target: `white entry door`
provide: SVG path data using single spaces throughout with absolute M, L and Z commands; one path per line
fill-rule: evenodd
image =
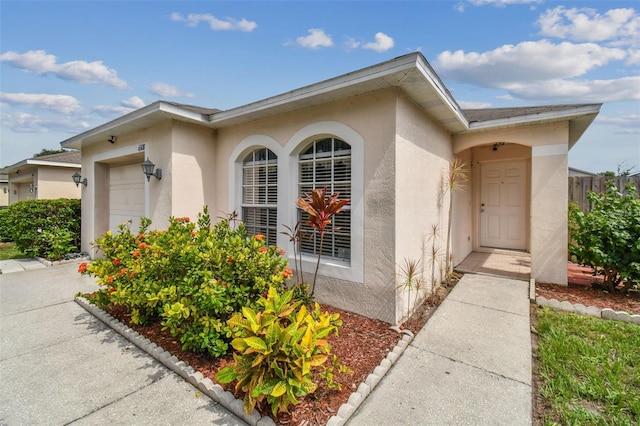
M 127 165 L 114 165 L 109 168 L 109 229 L 113 232 L 117 231 L 119 225 L 123 223 L 129 223 L 131 231 L 135 233 L 139 230 L 140 218 L 145 215 L 144 181 L 145 177 L 139 164 L 129 164 Z
M 526 250 L 526 165 L 524 160 L 481 163 L 481 191 L 480 224 L 481 228 L 480 245 L 486 247 L 522 250 Z

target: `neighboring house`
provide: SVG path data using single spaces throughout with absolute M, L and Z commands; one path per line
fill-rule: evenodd
M 470 166 L 465 190 L 454 193 L 452 249 L 456 265 L 473 251 L 514 250 L 530 252 L 532 277 L 541 282 L 567 284 L 567 154 L 597 115 L 602 104 L 565 105 L 488 109 L 462 110 L 422 55 L 415 53 L 240 107 L 222 111 L 159 101 L 61 142 L 64 148 L 82 149 L 82 170 L 89 183 L 83 190 L 82 250 L 92 251 L 91 241 L 128 220 L 135 228 L 141 215 L 151 218 L 158 229 L 166 226 L 168 215 L 194 217 L 206 204 L 214 214 L 236 211 L 251 232 L 261 232 L 286 251 L 293 266 L 293 248 L 287 236 L 279 233 L 299 219 L 294 200 L 314 187 L 326 187 L 352 202 L 335 220 L 340 229 L 327 238 L 315 297 L 320 301 L 394 324 L 404 320 L 408 295 L 400 287 L 399 267 L 406 258 L 427 260 L 432 226 L 438 224 L 444 249 L 450 194 L 442 182 L 450 161 L 457 157 Z M 303 243 L 303 270 L 313 273 L 317 246 L 312 241 Z M 162 179 L 144 177 L 140 164 L 147 158 L 162 170 Z M 425 279 L 431 283 L 430 267 L 425 267 Z
M 9 190 L 8 178 L 7 174 L 1 173 L 0 174 L 0 208 L 3 208 L 8 206 L 9 195 L 8 196 Z
M 40 156 L 27 159 L 6 167 L 1 170 L 8 175 L 8 204 L 10 205 L 22 200 L 35 199 L 81 198 L 81 189 L 72 181 L 72 175 L 76 172 L 81 173 L 81 156 L 79 151 L 69 151 L 62 153 Z
M 568 177 L 595 177 L 600 176 L 596 173 L 594 173 L 575 168 L 569 167 L 568 171 L 569 173 Z

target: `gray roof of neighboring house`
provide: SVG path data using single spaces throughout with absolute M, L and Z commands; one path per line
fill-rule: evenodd
M 34 157 L 33 157 L 28 160 L 33 160 L 53 162 L 62 163 L 70 163 L 81 164 L 81 155 L 80 151 L 75 150 L 73 151 L 69 151 L 62 153 L 52 154 Z
M 59 167 L 80 167 L 81 163 L 81 152 L 76 150 L 66 152 L 35 157 L 32 157 L 18 162 L 0 169 L 3 173 L 9 173 L 17 168 L 29 165 L 49 165 Z

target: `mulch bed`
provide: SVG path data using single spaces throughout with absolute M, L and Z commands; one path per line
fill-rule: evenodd
M 403 336 L 392 330 L 387 323 L 325 305 L 321 305 L 321 310 L 339 314 L 343 324 L 339 331 L 339 336 L 331 336 L 330 341 L 334 353 L 342 363 L 350 368 L 354 373 L 335 373 L 335 378 L 342 386 L 342 390 L 329 389 L 319 380 L 320 386 L 313 395 L 309 395 L 298 404 L 289 408 L 289 413 L 281 414 L 275 419 L 278 424 L 295 426 L 325 425 L 331 416 L 336 414 L 341 405 L 348 401 L 349 397 L 395 346 Z M 183 351 L 178 338 L 171 336 L 168 331 L 162 331 L 161 323 L 155 322 L 145 326 L 131 324 L 130 315 L 124 307 L 118 306 L 105 309 L 108 313 L 189 365 L 216 383 L 215 375 L 218 370 L 233 363 L 232 354 L 219 358 Z M 421 329 L 454 286 L 455 282 L 448 286 L 442 286 L 419 307 L 416 312 L 401 328 L 410 330 L 415 333 Z M 236 393 L 232 384 L 221 385 L 224 389 Z M 260 414 L 271 416 L 269 407 L 264 407 Z M 242 395 L 236 394 L 242 400 Z
M 536 283 L 536 294 L 549 299 L 555 299 L 559 301 L 567 301 L 573 304 L 582 304 L 585 306 L 594 306 L 601 309 L 608 308 L 618 311 L 623 311 L 635 314 L 640 314 L 640 292 L 636 290 L 630 292 L 626 294 L 618 293 L 611 293 L 604 290 L 598 285 L 601 281 L 601 277 L 594 277 L 591 268 L 572 263 L 568 263 L 568 280 L 569 284 L 567 287 L 543 283 Z

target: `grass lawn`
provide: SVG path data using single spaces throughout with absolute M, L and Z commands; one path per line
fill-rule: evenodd
M 604 320 L 593 317 L 557 312 L 545 309 L 538 311 L 538 321 L 536 327 L 539 334 L 539 369 L 542 382 L 540 388 L 541 393 L 548 403 L 545 421 L 548 425 L 556 424 L 571 425 L 585 424 L 594 425 L 638 425 L 640 421 L 640 325 Z
M 15 243 L 9 242 L 11 243 L 0 243 L 0 260 L 6 260 L 11 259 L 22 258 L 27 257 L 20 251 L 15 247 Z

